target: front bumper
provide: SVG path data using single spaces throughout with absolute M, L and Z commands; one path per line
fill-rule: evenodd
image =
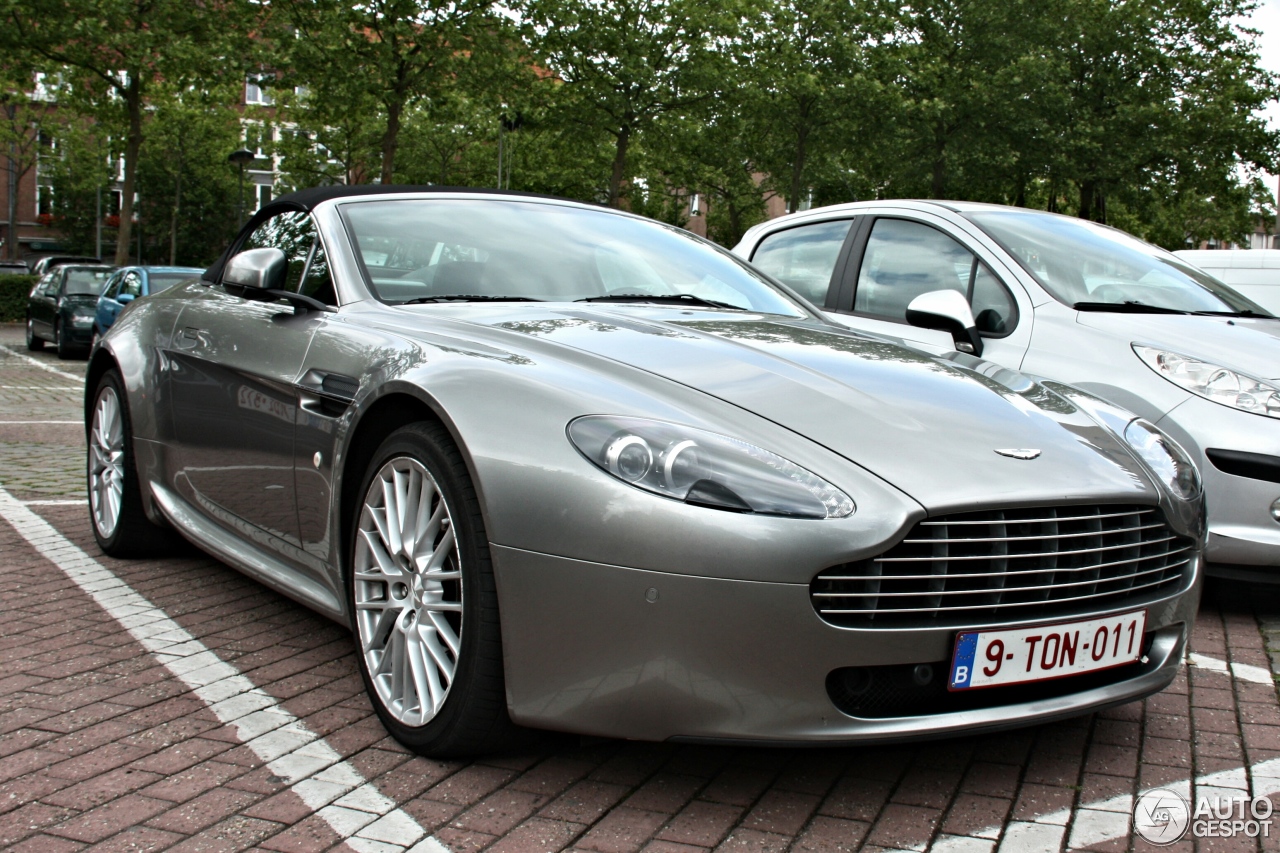
M 1280 420 L 1239 411 L 1194 396 L 1174 409 L 1157 423 L 1169 432 L 1194 456 L 1203 478 L 1207 504 L 1208 540 L 1205 555 L 1208 574 L 1218 574 L 1215 565 L 1253 566 L 1257 576 L 1268 576 L 1280 583 L 1280 523 L 1271 516 L 1270 507 L 1280 496 L 1280 483 L 1225 472 L 1206 455 L 1212 449 L 1280 457 Z
M 92 323 L 85 326 L 74 325 L 70 320 L 64 320 L 60 328 L 60 332 L 65 338 L 66 343 L 71 346 L 87 348 L 91 345 L 93 333 Z
M 1147 605 L 1149 649 L 1144 662 L 1113 683 L 1046 698 L 950 713 L 868 719 L 840 712 L 826 687 L 829 674 L 841 668 L 928 663 L 950 660 L 957 628 L 845 629 L 826 624 L 813 610 L 808 585 L 720 579 L 640 570 L 575 560 L 493 545 L 500 601 L 509 710 L 517 723 L 600 736 L 638 739 L 831 744 L 908 739 L 1008 728 L 1039 723 L 1141 698 L 1165 687 L 1175 677 L 1200 598 L 1199 555 L 1193 561 L 1190 587 Z

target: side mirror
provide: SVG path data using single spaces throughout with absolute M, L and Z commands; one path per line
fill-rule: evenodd
M 244 251 L 231 258 L 224 271 L 222 281 L 224 285 L 246 289 L 246 297 L 251 298 L 250 292 L 267 290 L 280 289 L 285 282 L 287 270 L 287 259 L 283 251 L 278 248 L 270 247 Z
M 971 308 L 964 296 L 953 290 L 939 290 L 922 294 L 911 301 L 906 310 L 905 319 L 913 326 L 950 332 L 957 350 L 977 356 L 982 356 L 983 342 L 978 332 Z
M 135 296 L 132 294 L 120 294 L 116 297 L 116 301 L 123 305 L 128 303 L 134 300 Z

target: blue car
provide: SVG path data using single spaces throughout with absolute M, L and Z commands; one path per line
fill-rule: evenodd
M 148 266 L 123 267 L 116 271 L 104 286 L 98 301 L 93 327 L 93 336 L 95 340 L 105 334 L 125 305 L 137 298 L 164 290 L 175 284 L 203 274 L 203 268 L 171 266 Z

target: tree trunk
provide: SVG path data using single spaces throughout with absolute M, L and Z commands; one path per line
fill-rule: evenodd
M 169 264 L 172 266 L 176 264 L 177 233 L 180 201 L 181 171 L 176 174 L 175 183 L 174 198 L 171 215 L 170 242 Z
M 402 99 L 396 98 L 387 104 L 387 125 L 382 142 L 382 166 L 380 180 L 381 184 L 388 185 L 394 183 L 394 164 L 398 141 L 401 117 L 404 104 Z
M 1096 195 L 1096 184 L 1091 179 L 1080 183 L 1079 198 L 1079 205 L 1077 217 L 1084 220 L 1091 220 L 1093 213 L 1093 202 Z
M 931 199 L 946 199 L 946 172 L 945 153 L 946 143 L 945 138 L 940 131 L 935 131 L 935 157 L 932 167 L 931 190 Z
M 16 160 L 16 140 L 10 143 L 7 167 L 8 177 L 7 217 L 8 223 L 6 236 L 8 245 L 7 257 L 11 260 L 18 260 L 18 235 L 16 226 L 17 204 L 17 188 L 18 172 Z M 15 123 L 15 105 L 9 104 L 7 110 L 9 123 L 11 128 Z
M 809 129 L 806 121 L 797 134 L 795 154 L 793 159 L 788 202 L 788 213 L 795 213 L 799 208 L 799 198 L 802 187 L 802 176 L 807 157 L 807 140 Z
M 114 264 L 122 267 L 128 263 L 134 205 L 134 195 L 139 154 L 142 142 L 142 99 L 137 74 L 131 73 L 129 85 L 123 93 L 128 115 L 129 125 L 125 149 L 125 172 L 122 190 L 116 251 Z
M 624 124 L 616 139 L 615 156 L 613 161 L 609 185 L 608 207 L 621 209 L 622 186 L 626 177 L 627 156 L 631 131 L 629 124 Z

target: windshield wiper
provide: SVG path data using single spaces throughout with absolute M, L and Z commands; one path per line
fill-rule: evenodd
M 1077 302 L 1072 305 L 1074 309 L 1082 311 L 1128 313 L 1153 313 L 1185 315 L 1192 313 L 1184 310 L 1146 304 L 1131 300 L 1120 303 L 1094 302 Z
M 613 302 L 669 304 L 695 305 L 741 311 L 749 310 L 732 304 L 706 299 L 688 293 L 678 294 L 655 295 L 649 294 L 636 293 L 632 294 L 614 294 L 603 296 L 582 298 L 574 301 L 591 303 L 600 302 Z
M 1271 319 L 1277 319 L 1274 315 L 1256 312 L 1249 309 L 1243 309 L 1239 311 L 1200 311 L 1190 312 L 1198 316 L 1249 317 Z
M 420 297 L 407 300 L 398 304 L 403 305 L 450 302 L 540 302 L 544 300 L 521 296 L 505 295 L 478 295 L 452 294 L 446 295 Z

